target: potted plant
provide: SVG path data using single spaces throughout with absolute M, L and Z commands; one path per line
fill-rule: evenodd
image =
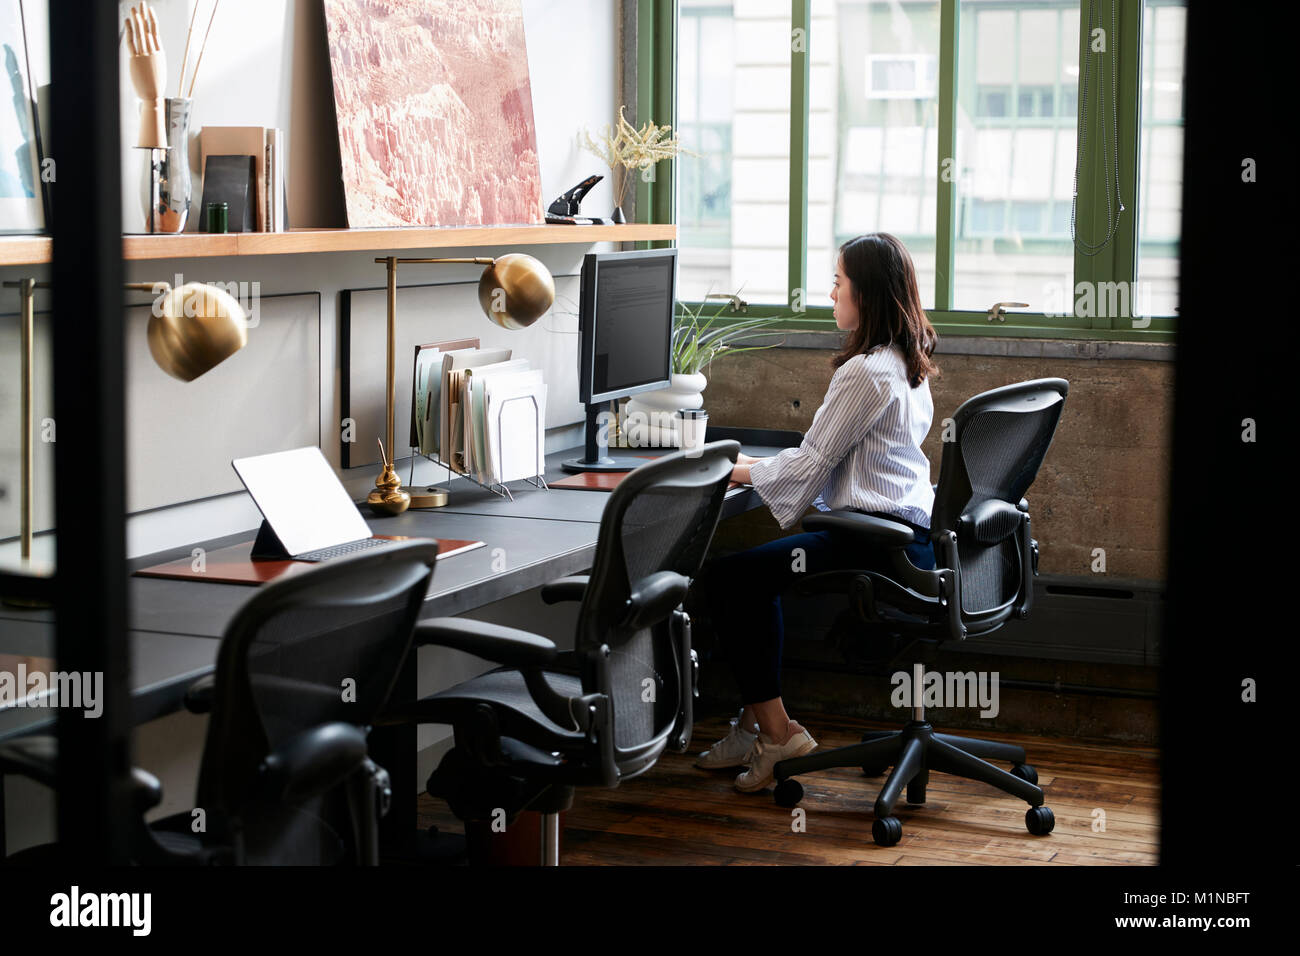
M 706 371 L 713 362 L 730 355 L 776 347 L 785 341 L 762 345 L 741 344 L 769 335 L 772 326 L 782 322 L 782 318 L 746 318 L 735 321 L 720 321 L 726 313 L 743 314 L 748 308 L 738 294 L 720 296 L 727 300 L 710 315 L 705 314 L 705 302 L 693 307 L 679 301 L 671 339 L 671 385 L 667 388 L 641 394 L 627 401 L 625 430 L 630 444 L 638 446 L 676 446 L 680 443 L 676 423 L 678 410 L 703 408 L 703 392 L 707 385 Z

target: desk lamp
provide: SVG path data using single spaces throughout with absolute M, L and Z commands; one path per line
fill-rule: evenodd
M 550 309 L 555 299 L 554 280 L 544 264 L 530 255 L 514 253 L 495 258 L 480 257 L 468 258 L 377 258 L 374 262 L 386 264 L 387 270 L 386 440 L 387 455 L 383 459 L 383 469 L 367 499 L 372 511 L 380 515 L 397 515 L 412 507 L 436 507 L 447 503 L 446 489 L 431 488 L 425 493 L 413 496 L 402 488 L 394 466 L 395 350 L 397 268 L 399 264 L 432 263 L 482 264 L 486 266 L 479 282 L 478 295 L 481 308 L 492 322 L 505 329 L 518 330 L 529 327 Z
M 222 288 L 192 282 L 174 289 L 168 283 L 129 283 L 125 289 L 151 292 L 160 297 L 148 322 L 147 337 L 152 356 L 162 370 L 185 383 L 194 380 L 242 348 L 247 343 L 247 316 L 237 300 Z M 5 288 L 18 288 L 20 296 L 21 356 L 21 411 L 20 542 L 21 570 L 30 573 L 45 573 L 31 562 L 33 531 L 32 487 L 33 483 L 34 293 L 37 288 L 49 288 L 49 284 L 28 278 L 2 283 Z M 41 606 L 33 602 L 6 599 L 6 603 L 24 606 Z

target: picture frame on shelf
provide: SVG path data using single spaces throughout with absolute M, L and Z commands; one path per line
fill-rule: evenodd
M 45 185 L 42 180 L 42 150 L 27 47 L 23 6 L 20 0 L 0 0 L 0 54 L 6 78 L 4 106 L 0 108 L 0 234 L 17 235 L 44 234 L 47 230 L 48 221 Z

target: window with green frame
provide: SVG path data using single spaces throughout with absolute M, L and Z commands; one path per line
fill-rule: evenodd
M 639 188 L 640 219 L 678 223 L 683 299 L 741 289 L 751 315 L 795 315 L 791 327 L 826 328 L 831 321 L 827 293 L 838 244 L 865 231 L 891 231 L 911 249 L 930 316 L 941 332 L 1154 341 L 1171 340 L 1177 307 L 1178 225 L 1181 209 L 1183 46 L 1186 0 L 795 0 L 787 6 L 767 0 L 640 0 L 638 44 L 640 118 L 673 123 L 691 151 Z M 990 320 L 996 302 L 1029 303 Z

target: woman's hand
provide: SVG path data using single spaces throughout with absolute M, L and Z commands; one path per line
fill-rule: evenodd
M 742 454 L 738 454 L 736 463 L 733 467 L 731 480 L 743 484 L 751 484 L 750 466 L 762 459 Z

